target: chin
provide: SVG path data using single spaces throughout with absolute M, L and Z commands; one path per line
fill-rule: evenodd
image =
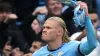
M 46 41 L 47 39 L 46 38 L 42 38 L 42 40 Z
M 62 15 L 60 14 L 62 13 L 56 13 L 53 15 L 58 16 Z
M 42 40 L 45 40 L 47 38 L 43 36 L 42 35 Z
M 48 41 L 47 37 L 42 37 L 43 42 L 44 41 Z

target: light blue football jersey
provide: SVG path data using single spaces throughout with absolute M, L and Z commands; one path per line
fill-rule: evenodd
M 70 41 L 72 42 L 65 43 L 60 47 L 54 51 L 49 51 L 48 49 L 48 45 L 45 46 L 41 48 L 32 55 L 33 56 L 79 56 L 78 49 L 79 42 L 77 41 Z

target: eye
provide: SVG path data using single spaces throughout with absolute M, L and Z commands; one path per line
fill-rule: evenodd
M 57 2 L 57 4 L 61 4 L 61 2 Z
M 96 20 L 92 20 L 92 23 L 96 23 L 98 21 Z
M 43 29 L 50 29 L 52 28 L 48 26 L 44 26 L 46 27 L 43 27 Z
M 51 3 L 53 4 L 49 4 L 51 5 L 55 5 L 55 3 Z
M 48 29 L 52 29 L 50 27 L 46 27 Z
M 34 45 L 33 47 L 34 49 L 38 49 L 38 47 Z

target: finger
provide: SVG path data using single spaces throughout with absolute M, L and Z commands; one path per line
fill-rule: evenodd
M 10 45 L 10 42 L 8 40 L 5 45 Z
M 20 48 L 16 48 L 16 51 L 20 51 Z

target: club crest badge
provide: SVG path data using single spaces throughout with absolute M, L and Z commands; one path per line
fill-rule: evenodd
M 63 51 L 59 51 L 58 54 L 58 56 L 62 56 L 63 55 Z

